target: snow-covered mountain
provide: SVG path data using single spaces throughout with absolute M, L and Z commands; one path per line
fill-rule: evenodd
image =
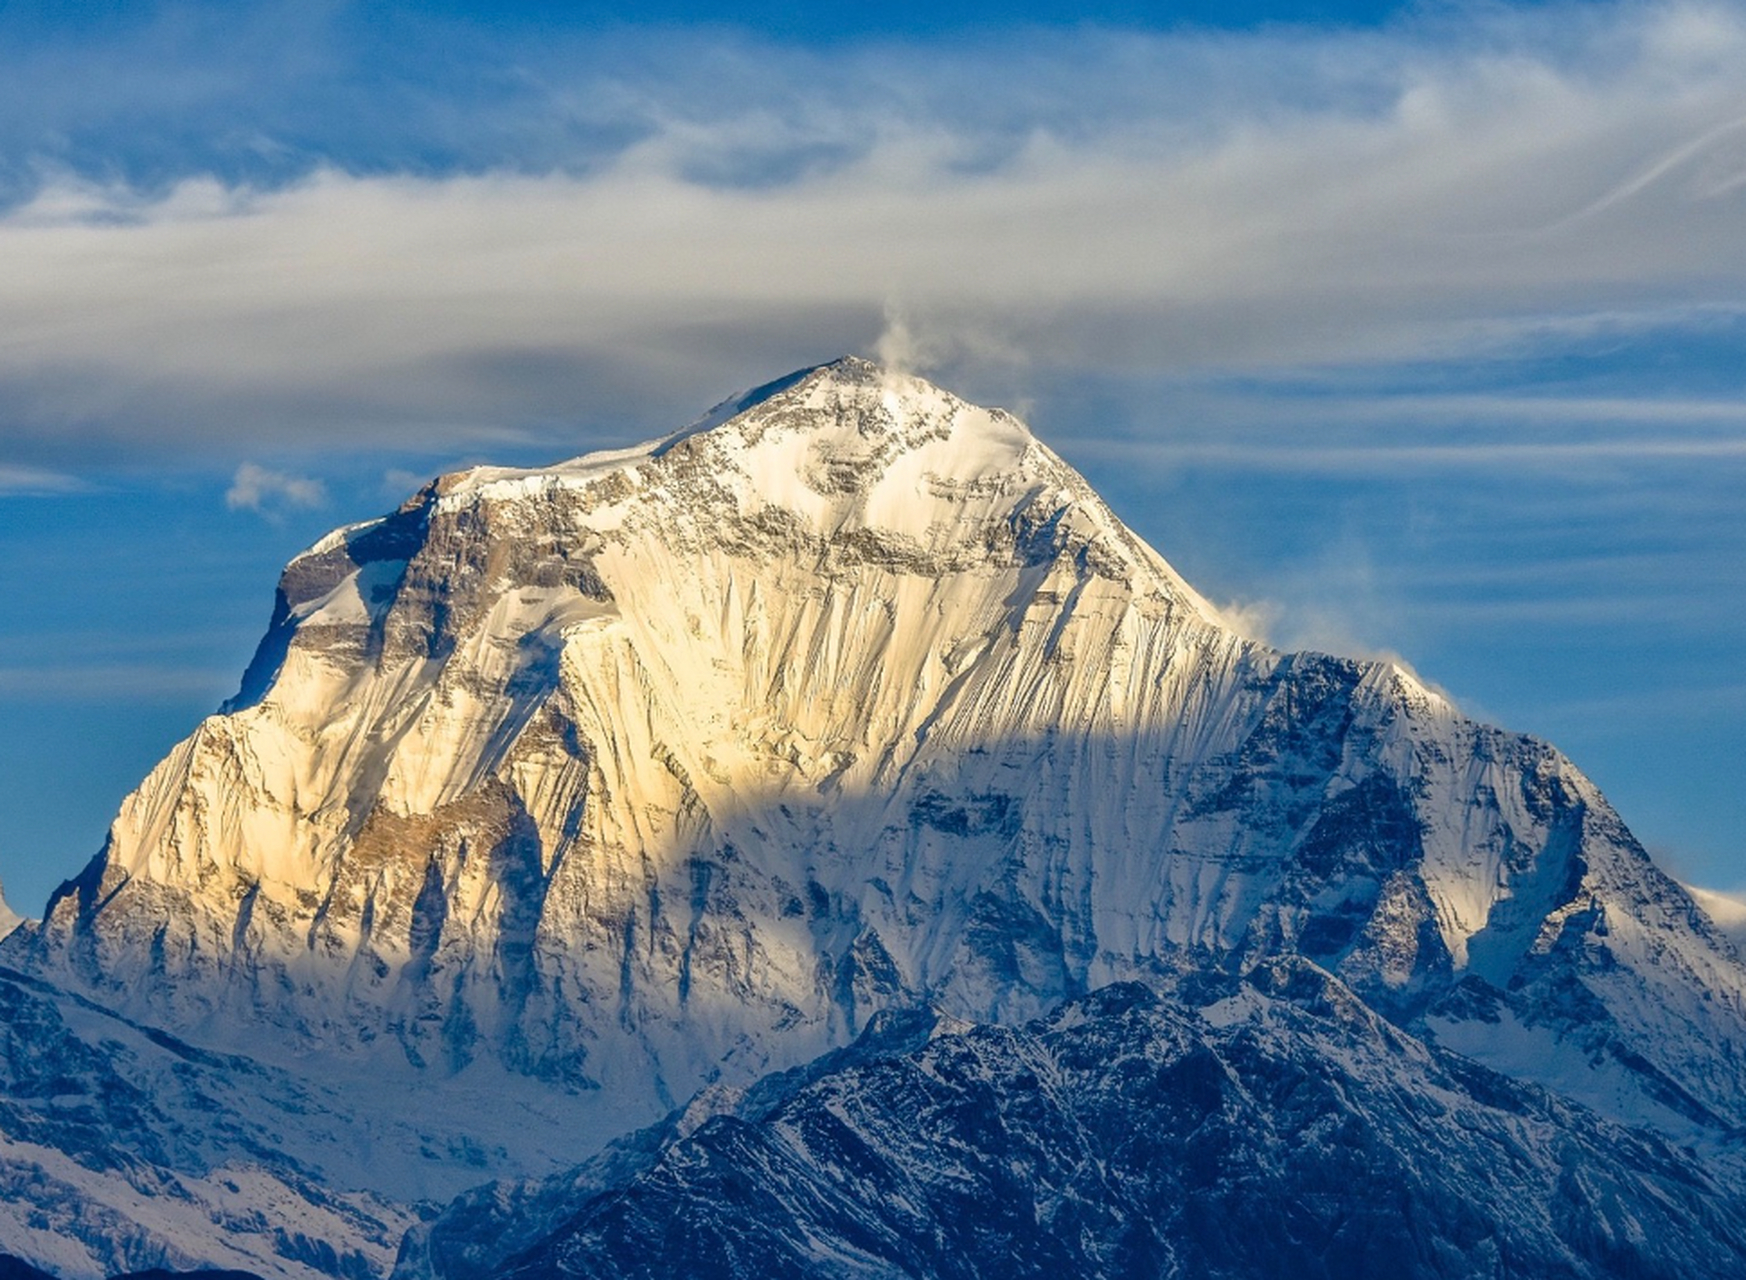
M 439 479 L 388 517 L 336 531 L 286 567 L 270 627 L 237 698 L 173 751 L 124 804 L 102 853 L 0 948 L 0 962 L 204 1052 L 245 1055 L 272 1079 L 316 1078 L 372 1118 L 367 1126 L 309 1115 L 298 1159 L 328 1187 L 408 1198 L 455 1193 L 459 1177 L 551 1172 L 660 1117 L 704 1086 L 737 1087 L 847 1043 L 880 1011 L 928 1003 L 971 1022 L 1018 1023 L 1113 982 L 1303 956 L 1401 1027 L 1633 1123 L 1703 1144 L 1746 1123 L 1746 972 L 1709 917 L 1654 866 L 1589 781 L 1549 745 L 1470 721 L 1399 667 L 1272 650 L 1242 638 L 1020 423 L 909 377 L 849 358 L 761 387 L 666 441 L 532 471 L 480 468 Z

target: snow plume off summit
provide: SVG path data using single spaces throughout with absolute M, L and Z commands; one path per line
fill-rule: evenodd
M 1055 1044 L 1094 991 L 1126 981 L 1181 994 L 1141 1030 L 1167 1040 L 1186 1017 L 1237 1077 L 1255 1061 L 1229 1023 L 1276 1007 L 1360 1010 L 1366 1050 L 1341 1069 L 1365 1074 L 1377 1053 L 1417 1055 L 1401 1086 L 1451 1107 L 1515 1107 L 1551 1133 L 1579 1113 L 1722 1163 L 1660 1153 L 1607 1193 L 1624 1205 L 1663 1154 L 1675 1176 L 1741 1186 L 1727 1143 L 1746 1121 L 1746 979 L 1733 948 L 1647 856 L 1588 780 L 1549 745 L 1468 720 L 1400 667 L 1271 649 L 1241 637 L 1020 421 L 862 360 L 847 358 L 770 383 L 664 441 L 535 470 L 478 468 L 437 479 L 388 517 L 335 531 L 286 567 L 269 629 L 235 699 L 176 748 L 125 802 L 101 854 L 0 947 L 17 998 L 82 1045 L 122 1028 L 131 1050 L 90 1067 L 148 1095 L 130 1157 L 223 1206 L 177 1236 L 179 1256 L 299 1275 L 384 1269 L 412 1200 L 572 1166 L 636 1127 L 664 1123 L 565 1188 L 602 1187 L 719 1109 L 758 1121 L 758 1080 L 881 1032 L 897 1014 L 930 1006 L 949 1024 L 1034 1024 L 1026 1044 Z M 86 1275 L 117 1267 L 113 1240 L 72 1244 L 6 1208 L 0 1240 Z M 214 1190 L 235 1168 L 274 1188 L 271 1200 Z M 8 1101 L 52 1137 L 53 1103 Z M 1443 1062 L 1515 1077 L 1490 1093 Z M 998 1089 L 1042 1088 L 1034 1071 L 1002 1068 Z M 58 1176 L 79 1194 L 79 1155 Z

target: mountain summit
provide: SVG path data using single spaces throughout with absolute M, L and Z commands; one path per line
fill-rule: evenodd
M 1401 1027 L 1636 1123 L 1687 1136 L 1746 1123 L 1746 978 L 1731 947 L 1648 858 L 1590 782 L 1548 745 L 1472 722 L 1397 666 L 1270 650 L 1240 636 L 1017 419 L 852 357 L 798 373 L 732 401 L 667 440 L 535 470 L 478 468 L 437 479 L 390 516 L 333 532 L 285 568 L 269 629 L 235 699 L 181 743 L 124 804 L 101 854 L 0 948 L 6 962 L 190 1043 L 381 1089 L 384 1112 L 403 1108 L 393 1193 L 427 1193 L 419 1177 L 467 1149 L 481 1172 L 544 1168 L 663 1114 L 708 1084 L 739 1085 L 849 1042 L 878 1011 L 928 1003 L 965 1020 L 1020 1023 L 1107 984 L 1302 957 Z M 476 1097 L 514 1098 L 562 1128 L 479 1114 Z
M 929 385 L 850 358 L 780 381 L 662 442 L 529 472 L 482 468 L 442 478 L 390 517 L 330 534 L 285 570 L 271 627 L 236 699 L 177 749 L 125 804 L 104 853 L 49 906 L 36 957 L 140 1016 L 183 1026 L 275 1027 L 297 1046 L 380 1053 L 451 1072 L 484 1055 L 520 1071 L 615 1095 L 617 1114 L 651 1117 L 718 1073 L 748 1074 L 837 1044 L 883 1003 L 954 988 L 975 1012 L 1030 1012 L 1102 975 L 1077 902 L 1070 936 L 1045 940 L 1035 981 L 977 942 L 1003 878 L 1047 838 L 1083 868 L 1131 817 L 1073 802 L 1098 829 L 1044 833 L 1025 822 L 1027 802 L 1063 821 L 1078 767 L 1140 748 L 1179 710 L 1158 695 L 1234 677 L 1247 650 L 1166 564 L 1122 527 L 1081 480 L 1010 415 L 973 407 Z M 1029 925 L 1030 891 L 1001 899 Z

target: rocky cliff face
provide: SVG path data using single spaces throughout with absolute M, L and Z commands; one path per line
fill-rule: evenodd
M 661 1115 L 705 1084 L 741 1084 L 849 1041 L 878 1010 L 931 1002 L 961 1018 L 1013 1024 L 1112 982 L 1196 967 L 1239 972 L 1278 955 L 1312 960 L 1396 1023 L 1636 1122 L 1685 1135 L 1723 1132 L 1746 1121 L 1746 980 L 1731 946 L 1650 861 L 1590 783 L 1548 745 L 1471 722 L 1400 668 L 1270 650 L 1240 637 L 1017 420 L 855 359 L 765 386 L 667 441 L 532 472 L 482 468 L 437 480 L 390 517 L 336 531 L 285 569 L 270 629 L 236 699 L 177 748 L 125 803 L 102 854 L 0 949 L 0 959 L 194 1043 L 349 1081 L 441 1142 L 397 1147 L 383 1162 L 396 1194 L 418 1194 L 458 1144 L 473 1143 L 480 1171 L 548 1168 Z

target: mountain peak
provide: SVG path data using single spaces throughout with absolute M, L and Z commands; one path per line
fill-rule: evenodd
M 1388 1016 L 1409 1020 L 1483 982 L 1535 1018 L 1532 991 L 1589 981 L 1599 1028 L 1695 1099 L 1686 1110 L 1736 1121 L 1741 1082 L 1691 1046 L 1717 1045 L 1746 1062 L 1739 965 L 1570 764 L 1544 745 L 1467 722 L 1389 668 L 1269 649 L 1238 637 L 1018 419 L 868 361 L 847 357 L 764 384 L 667 439 L 534 470 L 480 468 L 443 479 L 390 517 L 338 531 L 291 564 L 243 698 L 199 726 L 124 803 L 103 853 L 3 949 L 140 1018 L 219 1045 L 390 1068 L 555 1082 L 574 1100 L 578 1142 L 653 1120 L 708 1080 L 730 1087 L 845 1042 L 879 1010 L 930 1001 L 974 1020 L 1021 1020 L 1092 988 L 1194 961 L 1250 968 L 1270 954 L 1302 954 Z M 1604 1042 L 1542 1046 L 1527 1021 L 1514 1044 L 1548 1075 Z M 504 1136 L 507 1166 L 532 1160 L 532 1134 Z M 1480 1021 L 1445 1003 L 1451 1039 Z M 1632 1096 L 1622 1083 L 1596 1078 L 1598 1094 Z
M 1039 446 L 1026 426 L 1006 411 L 975 406 L 921 378 L 852 355 L 799 370 L 722 401 L 691 424 L 667 436 L 625 449 L 600 451 L 546 467 L 526 469 L 478 467 L 438 480 L 435 492 L 444 499 L 501 498 L 538 491 L 553 485 L 589 485 L 610 475 L 643 469 L 650 463 L 709 463 L 729 471 L 748 471 L 755 484 L 789 492 L 788 477 L 799 475 L 812 490 L 845 493 L 864 489 L 901 458 L 920 452 L 914 468 L 933 476 L 975 482 L 1020 469 L 1026 461 L 1046 464 L 1056 480 L 1071 477 L 1074 487 L 1090 492 L 1064 464 Z
M 1313 1022 L 1338 1067 L 1370 1043 L 1383 1098 L 1399 1097 L 1397 1062 L 1430 1071 L 1439 1115 L 1469 1071 L 1428 1041 L 1678 1137 L 1734 1140 L 1746 1119 L 1746 971 L 1694 903 L 1657 870 L 1589 781 L 1547 745 L 1467 721 L 1395 668 L 1270 649 L 1237 636 L 1021 422 L 853 356 L 797 372 L 734 398 L 667 439 L 534 470 L 481 468 L 440 479 L 391 516 L 338 530 L 286 567 L 270 627 L 236 701 L 198 726 L 124 802 L 101 854 L 0 945 L 0 965 L 67 986 L 77 1023 L 173 1054 L 174 1068 L 142 1064 L 209 1137 L 184 1152 L 203 1177 L 258 1133 L 284 1131 L 287 1177 L 368 1175 L 406 1201 L 464 1177 L 549 1171 L 713 1088 L 718 1098 L 850 1041 L 886 1011 L 934 1006 L 959 1019 L 1013 1023 L 1065 1006 L 1036 1036 L 1094 1038 L 1152 1022 L 1167 1047 L 1189 1026 L 1130 980 L 1194 996 L 1193 1037 L 1244 1053 Z M 1230 1065 L 1197 1049 L 1163 1077 L 1148 1049 L 1142 1074 L 1192 1126 L 1228 1110 Z M 240 1128 L 187 1081 L 202 1063 L 279 1099 Z M 57 1041 L 35 1092 L 136 1108 L 132 1095 L 96 1077 L 77 1095 Z M 300 1251 L 320 1220 L 364 1249 L 382 1230 L 358 1219 L 295 1217 Z M 1070 1134 L 1066 1188 L 1081 1203 L 1086 1165 Z M 1341 1178 L 1354 1146 L 1341 1138 L 1327 1176 Z M 1035 1090 L 1037 1057 L 1013 1061 Z
M 10 933 L 25 921 L 10 906 L 5 896 L 3 886 L 0 886 L 0 940 Z
M 924 379 L 856 355 L 846 355 L 821 364 L 802 368 L 720 402 L 695 422 L 666 439 L 667 443 L 712 430 L 777 398 L 803 387 L 816 391 L 825 390 L 837 400 L 866 405 L 889 396 L 895 403 L 907 402 L 912 409 L 925 405 L 941 406 L 964 403 L 956 397 Z

